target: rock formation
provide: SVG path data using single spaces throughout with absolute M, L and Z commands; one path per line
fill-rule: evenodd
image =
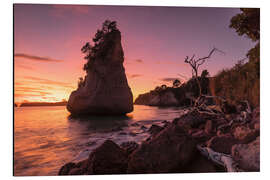
M 124 67 L 123 66 L 124 59 L 124 55 L 121 43 L 121 34 L 119 30 L 114 30 L 108 33 L 107 33 L 96 56 L 94 61 L 91 61 L 91 67 L 86 70 L 87 74 L 85 77 L 83 85 L 78 87 L 78 89 L 72 92 L 69 98 L 67 106 L 68 111 L 75 115 L 80 114 L 97 114 L 104 115 L 125 114 L 133 111 L 133 96 L 130 88 L 128 85 Z

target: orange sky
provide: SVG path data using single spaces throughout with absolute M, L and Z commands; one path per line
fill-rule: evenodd
M 206 67 L 212 76 L 223 68 L 230 67 L 244 57 L 246 53 L 253 45 L 247 38 L 239 37 L 229 26 L 230 18 L 240 11 L 230 8 L 179 8 L 157 7 L 93 6 L 40 5 L 16 5 L 14 8 L 14 77 L 15 102 L 32 101 L 58 101 L 67 100 L 71 92 L 76 89 L 78 78 L 83 77 L 85 73 L 82 68 L 85 61 L 80 51 L 81 47 L 92 38 L 105 19 L 117 20 L 122 36 L 122 43 L 125 55 L 124 65 L 129 84 L 135 97 L 152 89 L 159 85 L 165 84 L 172 85 L 172 79 L 180 78 L 179 74 L 188 78 L 191 74 L 191 68 L 183 62 L 185 57 L 194 53 L 198 56 L 206 56 L 214 46 L 224 51 L 226 55 L 215 54 L 211 60 L 204 65 L 200 71 Z

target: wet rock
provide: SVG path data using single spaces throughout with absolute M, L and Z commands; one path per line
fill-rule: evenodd
M 174 119 L 173 123 L 178 125 L 179 126 L 184 127 L 186 129 L 194 128 L 198 128 L 201 124 L 203 128 L 207 120 L 210 120 L 217 119 L 217 116 L 215 115 L 211 115 L 204 113 L 199 113 L 198 111 L 194 110 L 183 115 L 179 118 Z
M 127 158 L 126 154 L 117 144 L 110 140 L 106 140 L 103 144 L 94 150 L 89 156 L 88 161 L 87 174 L 121 174 L 126 172 L 127 164 Z
M 139 147 L 139 144 L 133 141 L 126 141 L 128 142 L 123 142 L 120 146 L 127 154 L 128 155 L 129 155 L 135 150 Z
M 121 174 L 126 173 L 127 165 L 127 156 L 126 152 L 117 145 L 117 144 L 110 140 L 106 140 L 102 145 L 98 147 L 89 155 L 88 159 L 87 159 L 76 164 L 74 163 L 69 163 L 60 168 L 59 175 L 69 175 L 90 174 Z
M 76 164 L 71 162 L 70 162 L 66 164 L 61 167 L 58 173 L 58 175 L 68 175 L 71 169 L 75 168 L 76 166 Z
M 238 143 L 239 142 L 230 135 L 228 133 L 227 135 L 217 136 L 212 137 L 206 144 L 208 145 L 206 146 L 217 152 L 228 154 L 230 154 L 232 146 Z
M 111 115 L 120 114 L 125 114 L 133 111 L 133 96 L 130 88 L 128 85 L 124 67 L 123 66 L 124 59 L 124 55 L 121 43 L 121 33 L 117 30 L 113 30 L 107 34 L 102 44 L 101 48 L 97 54 L 94 61 L 91 61 L 91 66 L 87 70 L 87 74 L 84 81 L 84 85 L 80 86 L 77 90 L 73 91 L 70 96 L 67 105 L 67 109 L 72 115 L 89 114 Z
M 166 129 L 161 132 L 156 136 L 148 141 L 144 141 L 130 156 L 128 167 L 128 173 L 158 173 L 179 172 L 183 171 L 185 166 L 186 165 L 191 162 L 193 158 L 197 151 L 196 150 L 195 141 L 190 138 L 181 127 L 171 124 Z
M 82 169 L 76 167 L 72 169 L 71 169 L 68 174 L 69 175 L 81 175 L 82 173 Z
M 238 144 L 233 146 L 232 149 L 232 155 L 233 159 L 237 162 L 240 168 L 246 171 L 260 171 L 260 137 L 257 137 L 256 140 L 248 144 Z
M 153 136 L 157 135 L 157 134 L 165 128 L 162 127 L 157 125 L 153 125 L 149 128 L 148 132 Z
M 235 139 L 239 140 L 242 143 L 248 143 L 256 139 L 256 138 L 259 134 L 259 131 L 257 131 L 253 129 L 251 129 L 247 126 L 239 126 L 235 128 L 234 131 L 233 136 L 234 134 Z

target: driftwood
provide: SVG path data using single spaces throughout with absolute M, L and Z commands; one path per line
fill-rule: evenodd
M 197 145 L 197 148 L 203 156 L 204 156 L 215 163 L 215 164 L 223 166 L 225 169 L 226 167 L 227 172 L 238 172 L 243 171 L 238 168 L 236 163 L 232 158 L 230 155 L 225 154 L 213 151 L 211 148 L 206 147 L 202 147 L 199 145 Z

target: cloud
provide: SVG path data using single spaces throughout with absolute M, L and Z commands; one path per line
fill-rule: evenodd
M 17 67 L 28 70 L 35 70 L 35 68 L 29 66 L 18 64 L 20 65 L 16 65 Z
M 67 17 L 67 13 L 70 13 L 78 15 L 87 15 L 85 14 L 89 15 L 89 11 L 91 8 L 91 6 L 83 5 L 52 5 L 51 8 L 52 6 L 51 12 L 53 16 L 60 17 Z
M 70 88 L 74 89 L 74 85 L 73 87 L 71 83 L 69 83 L 57 81 L 46 79 L 40 78 L 29 76 L 25 76 L 24 78 L 28 80 L 31 80 L 35 82 L 40 84 L 51 85 L 57 85 L 63 87 Z
M 17 53 L 13 56 L 19 58 L 23 58 L 35 61 L 46 62 L 62 62 L 63 60 L 52 59 L 52 58 L 47 57 L 43 57 L 32 55 L 21 53 Z
M 177 79 L 178 79 L 180 78 L 176 78 L 166 77 L 168 78 L 164 78 L 160 79 L 161 81 L 168 82 L 172 82 Z
M 127 76 L 132 79 L 133 78 L 144 76 L 141 74 L 128 74 Z
M 136 59 L 135 61 L 138 63 L 143 63 L 143 60 L 141 59 Z

